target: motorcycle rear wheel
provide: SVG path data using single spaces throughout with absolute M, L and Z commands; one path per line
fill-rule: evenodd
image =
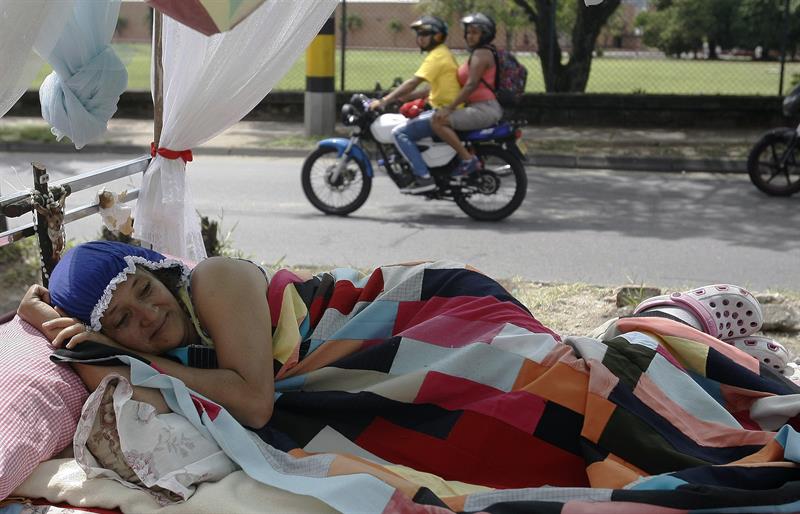
M 481 221 L 499 221 L 511 215 L 522 204 L 527 192 L 527 175 L 523 164 L 512 153 L 497 146 L 484 146 L 477 148 L 477 152 L 484 165 L 483 169 L 463 179 L 460 187 L 454 188 L 454 200 L 461 210 L 474 219 Z
M 748 172 L 752 183 L 761 191 L 772 196 L 789 196 L 800 191 L 800 141 L 795 140 L 795 130 L 790 128 L 781 128 L 767 133 L 754 145 L 750 152 L 747 163 Z
M 351 157 L 347 158 L 345 166 L 337 180 L 333 181 L 332 174 L 339 161 L 338 149 L 331 147 L 319 147 L 307 157 L 302 167 L 301 178 L 302 187 L 305 195 L 312 205 L 325 214 L 345 216 L 360 208 L 366 201 L 371 191 L 371 179 L 363 163 Z

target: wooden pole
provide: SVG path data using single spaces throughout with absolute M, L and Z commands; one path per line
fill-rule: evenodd
M 160 11 L 154 9 L 153 51 L 154 81 L 153 80 L 154 118 L 154 142 L 157 148 L 160 143 L 160 138 L 163 125 L 163 76 L 162 53 L 162 25 L 163 19 Z

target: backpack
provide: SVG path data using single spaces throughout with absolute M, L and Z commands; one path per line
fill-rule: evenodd
M 524 94 L 528 71 L 516 58 L 510 51 L 496 49 L 492 44 L 485 47 L 492 51 L 494 56 L 496 65 L 495 88 L 491 88 L 487 82 L 481 79 L 487 87 L 494 92 L 498 101 L 503 108 L 515 108 Z

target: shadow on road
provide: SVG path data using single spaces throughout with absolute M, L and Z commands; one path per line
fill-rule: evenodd
M 686 238 L 708 237 L 741 245 L 787 250 L 800 248 L 800 241 L 796 236 L 800 227 L 800 195 L 789 198 L 768 197 L 756 189 L 745 176 L 722 174 L 648 174 L 632 172 L 529 171 L 529 186 L 525 202 L 511 217 L 501 222 L 477 222 L 468 218 L 454 203 L 434 202 L 400 196 L 380 207 L 380 214 L 375 215 L 365 209 L 352 214 L 350 218 L 421 228 L 432 225 L 441 227 L 470 228 L 477 233 L 486 230 L 506 233 L 579 231 L 612 232 L 629 236 L 675 240 Z M 320 215 L 310 212 L 305 217 L 312 219 Z M 368 204 L 376 202 L 378 198 L 370 198 Z

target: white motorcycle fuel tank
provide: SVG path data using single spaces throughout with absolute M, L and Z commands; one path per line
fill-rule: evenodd
M 418 142 L 424 162 L 430 167 L 438 167 L 446 165 L 455 156 L 456 152 L 451 146 L 443 142 L 435 142 L 430 138 L 424 138 Z M 392 136 L 392 130 L 397 126 L 406 122 L 406 117 L 400 114 L 392 113 L 388 113 L 380 116 L 374 121 L 370 127 L 371 132 L 376 141 L 385 144 L 394 144 L 394 140 Z
M 392 113 L 387 113 L 379 116 L 370 126 L 370 130 L 374 138 L 379 142 L 385 144 L 393 144 L 392 130 L 397 126 L 404 123 L 407 119 L 402 114 Z

